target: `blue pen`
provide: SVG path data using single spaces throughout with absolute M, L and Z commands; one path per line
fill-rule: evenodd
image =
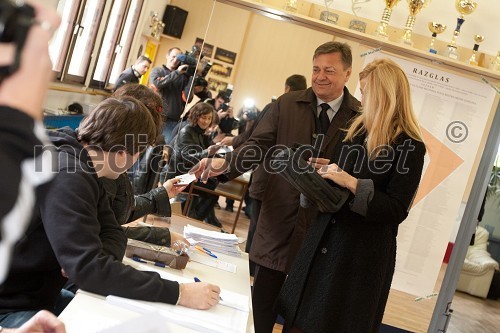
M 213 257 L 216 258 L 218 257 L 216 255 L 212 253 L 212 251 L 205 247 L 202 247 L 207 253 L 208 254 Z
M 147 261 L 141 258 L 133 256 L 132 259 L 133 260 L 140 263 L 149 263 L 155 265 L 155 266 L 164 268 L 167 266 L 163 263 L 159 262 L 153 262 Z
M 194 276 L 194 281 L 197 282 L 201 282 L 201 280 L 199 278 L 195 277 Z M 220 297 L 220 300 L 223 301 L 222 297 Z

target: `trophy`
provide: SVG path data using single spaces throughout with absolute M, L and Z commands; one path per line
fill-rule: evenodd
M 500 51 L 498 51 L 496 56 L 492 61 L 489 67 L 489 69 L 490 69 L 494 71 L 500 72 Z
M 440 23 L 434 22 L 429 22 L 428 25 L 429 30 L 432 32 L 432 37 L 431 42 L 429 46 L 429 52 L 437 55 L 437 51 L 434 47 L 435 42 L 437 35 L 445 31 L 446 29 L 446 25 Z
M 416 16 L 420 11 L 423 7 L 427 6 L 431 0 L 407 0 L 410 14 L 409 14 L 404 30 L 405 32 L 401 40 L 402 43 L 411 46 L 413 45 L 411 38 L 413 27 L 415 22 Z
M 151 15 L 150 25 L 149 26 L 151 30 L 150 35 L 154 38 L 158 40 L 160 38 L 160 34 L 162 33 L 165 26 L 165 24 L 159 19 L 158 14 L 157 12 L 152 12 Z
M 474 39 L 475 43 L 473 48 L 473 52 L 471 56 L 468 61 L 469 64 L 472 65 L 478 66 L 478 61 L 476 60 L 476 56 L 479 46 L 479 45 L 483 40 L 484 42 L 484 36 L 475 34 Z
M 350 21 L 349 25 L 349 29 L 364 33 L 366 30 L 366 23 L 360 20 L 356 20 L 354 19 Z
M 336 25 L 338 21 L 339 17 L 339 15 L 335 13 L 332 13 L 328 11 L 322 11 L 320 14 L 320 20 L 331 23 Z
M 383 39 L 388 39 L 387 30 L 387 28 L 391 14 L 392 14 L 392 10 L 397 4 L 400 0 L 384 0 L 386 5 L 385 9 L 384 10 L 380 24 L 374 34 L 374 35 Z
M 456 45 L 456 41 L 460 33 L 461 26 L 465 21 L 464 16 L 473 13 L 477 6 L 477 3 L 470 0 L 455 0 L 455 6 L 460 15 L 457 19 L 457 25 L 453 33 L 452 41 L 448 45 L 448 57 L 455 59 L 458 59 L 458 53 Z
M 297 12 L 298 7 L 297 0 L 286 0 L 285 4 L 284 9 L 291 12 Z

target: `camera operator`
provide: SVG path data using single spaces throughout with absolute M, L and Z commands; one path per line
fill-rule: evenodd
M 178 56 L 182 55 L 181 50 L 177 47 L 173 47 L 168 52 L 166 58 L 166 64 L 152 69 L 150 76 L 150 83 L 156 87 L 163 101 L 163 109 L 162 113 L 164 118 L 164 127 L 163 131 L 164 139 L 167 144 L 171 139 L 171 132 L 178 122 L 183 111 L 185 103 L 183 99 L 183 92 L 189 81 L 189 77 L 187 73 L 189 64 L 182 64 Z
M 0 153 L 2 157 L 0 185 L 3 191 L 0 197 L 0 286 L 9 271 L 11 250 L 17 240 L 22 234 L 30 218 L 35 199 L 43 194 L 40 187 L 50 179 L 45 171 L 46 161 L 37 160 L 40 156 L 34 155 L 34 146 L 41 145 L 46 138 L 41 124 L 43 103 L 49 83 L 52 78 L 52 66 L 48 52 L 48 43 L 54 31 L 61 22 L 55 11 L 36 4 L 15 6 L 9 1 L 0 1 L 0 24 L 3 28 L 0 32 Z M 20 328 L 16 329 L 0 328 L 4 332 L 48 332 L 65 333 L 64 324 L 48 311 L 40 311 Z M 5 320 L 5 313 L 0 312 L 0 327 L 4 325 L 10 327 L 16 326 Z M 42 163 L 42 169 L 38 173 L 33 172 L 35 160 Z

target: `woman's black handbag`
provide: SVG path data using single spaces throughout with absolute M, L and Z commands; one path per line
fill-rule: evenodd
M 347 200 L 350 194 L 348 190 L 337 187 L 333 185 L 319 175 L 313 166 L 307 163 L 305 151 L 298 149 L 286 148 L 275 154 L 270 164 L 273 171 L 286 179 L 294 188 L 307 197 L 311 203 L 317 207 L 322 212 L 336 213 L 342 207 Z

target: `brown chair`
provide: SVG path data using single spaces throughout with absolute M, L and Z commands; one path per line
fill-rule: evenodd
M 249 183 L 250 177 L 250 173 L 246 173 L 234 179 L 224 183 L 219 183 L 216 188 L 212 190 L 199 186 L 198 187 L 195 183 L 191 183 L 188 194 L 185 204 L 183 214 L 187 217 L 191 207 L 192 197 L 194 195 L 193 190 L 206 192 L 214 195 L 221 196 L 238 201 L 240 202 L 237 209 L 234 223 L 232 228 L 231 233 L 234 233 L 242 207 Z

